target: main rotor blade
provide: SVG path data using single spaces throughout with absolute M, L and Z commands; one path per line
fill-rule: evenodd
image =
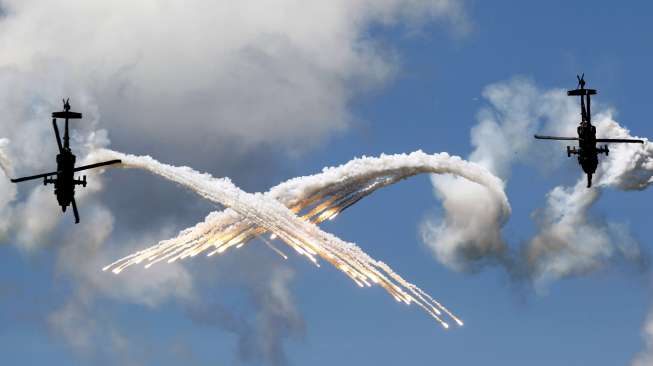
M 566 141 L 568 140 L 573 141 L 577 141 L 578 139 L 578 137 L 563 137 L 551 136 L 537 135 L 537 134 L 533 136 L 537 139 L 557 140 L 562 140 Z
M 62 111 L 58 112 L 53 112 L 52 115 L 53 118 L 68 119 L 80 119 L 82 118 L 82 114 L 77 112 L 67 111 Z
M 635 139 L 596 139 L 596 142 L 615 143 L 639 143 L 643 144 L 644 142 L 643 140 Z
M 73 210 L 73 211 L 75 218 L 75 222 L 76 224 L 80 222 L 79 215 L 77 207 L 75 198 L 73 197 L 71 202 Z
M 53 126 L 59 150 L 61 153 L 63 150 L 63 146 L 61 140 L 60 135 L 56 121 L 55 117 L 54 119 L 53 117 Z
M 103 166 L 114 164 L 121 163 L 121 160 L 117 159 L 116 160 L 112 160 L 99 163 L 92 164 L 78 167 L 74 168 L 74 172 L 90 169 L 98 167 Z
M 19 178 L 15 179 L 11 179 L 11 182 L 16 183 L 24 181 L 36 179 L 40 178 L 44 178 L 50 176 L 58 174 L 58 172 L 49 172 L 51 173 L 46 173 L 37 175 Z

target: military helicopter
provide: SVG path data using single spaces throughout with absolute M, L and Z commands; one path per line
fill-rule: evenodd
M 63 111 L 52 113 L 52 121 L 59 152 L 56 157 L 57 167 L 57 171 L 10 180 L 15 183 L 29 180 L 43 178 L 43 185 L 54 184 L 54 191 L 58 202 L 64 213 L 69 205 L 72 205 L 74 215 L 76 224 L 80 222 L 79 215 L 75 199 L 75 186 L 78 185 L 85 187 L 87 183 L 85 174 L 81 179 L 75 179 L 74 174 L 77 172 L 90 169 L 112 164 L 121 163 L 121 160 L 112 160 L 83 166 L 75 167 L 76 156 L 73 154 L 69 145 L 69 119 L 81 119 L 83 114 L 70 111 L 69 98 L 63 101 L 64 107 Z M 62 144 L 56 118 L 65 119 L 65 126 L 63 144 Z
M 580 124 L 577 128 L 578 137 L 565 137 L 534 135 L 536 139 L 558 140 L 571 141 L 578 141 L 579 148 L 567 146 L 567 156 L 578 155 L 578 161 L 584 171 L 587 175 L 587 187 L 590 188 L 592 184 L 592 177 L 595 172 L 598 165 L 598 154 L 610 155 L 608 145 L 597 147 L 597 143 L 644 143 L 644 140 L 632 139 L 618 139 L 596 138 L 596 127 L 591 124 L 591 95 L 598 94 L 595 89 L 585 89 L 584 73 L 581 77 L 577 75 L 578 84 L 577 89 L 568 91 L 567 96 L 580 96 L 581 114 L 581 120 Z

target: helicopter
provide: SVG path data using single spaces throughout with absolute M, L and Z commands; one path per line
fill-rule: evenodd
M 76 224 L 80 222 L 78 210 L 75 199 L 75 186 L 80 185 L 85 188 L 87 183 L 85 174 L 81 179 L 76 179 L 74 175 L 77 172 L 113 164 L 121 163 L 121 160 L 112 160 L 83 166 L 75 167 L 76 157 L 72 152 L 69 141 L 69 119 L 82 119 L 82 114 L 77 112 L 70 111 L 69 98 L 63 101 L 63 111 L 55 112 L 52 113 L 52 121 L 59 152 L 56 157 L 57 170 L 52 172 L 19 178 L 10 180 L 15 183 L 36 179 L 43 178 L 43 185 L 53 184 L 56 198 L 64 213 L 68 206 L 72 206 Z M 59 129 L 57 123 L 57 118 L 65 120 L 65 124 L 63 142 L 61 141 Z
M 596 89 L 585 89 L 584 72 L 581 76 L 577 75 L 578 84 L 576 89 L 567 91 L 567 96 L 580 96 L 581 116 L 581 120 L 577 130 L 578 137 L 566 137 L 534 135 L 536 139 L 571 141 L 578 141 L 579 148 L 567 146 L 567 156 L 578 155 L 578 161 L 584 171 L 587 175 L 587 188 L 592 187 L 592 176 L 596 171 L 598 164 L 598 155 L 603 154 L 608 156 L 610 151 L 608 147 L 607 143 L 638 143 L 643 144 L 644 140 L 634 139 L 622 139 L 596 138 L 596 128 L 591 122 L 591 96 L 597 94 Z M 597 143 L 606 143 L 606 145 L 597 147 Z

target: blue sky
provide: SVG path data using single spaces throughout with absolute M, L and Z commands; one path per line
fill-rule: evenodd
M 466 326 L 445 331 L 418 309 L 399 305 L 378 288 L 361 290 L 329 265 L 317 269 L 304 259 L 292 256 L 284 262 L 258 242 L 223 257 L 184 262 L 184 267 L 196 278 L 195 293 L 208 304 L 218 304 L 255 323 L 258 316 L 250 293 L 239 285 L 247 280 L 221 281 L 236 271 L 255 272 L 277 267 L 294 274 L 288 288 L 302 324 L 291 338 L 282 340 L 287 362 L 294 365 L 364 364 L 391 365 L 409 362 L 418 366 L 438 362 L 460 365 L 494 364 L 509 365 L 628 365 L 643 348 L 642 330 L 651 304 L 650 270 L 624 260 L 611 260 L 597 271 L 556 281 L 537 290 L 525 281 L 514 281 L 499 267 L 487 266 L 473 272 L 454 272 L 438 262 L 420 239 L 419 226 L 426 216 L 443 213 L 427 176 L 419 176 L 377 192 L 322 227 L 327 231 L 356 244 L 441 300 L 465 320 Z M 356 156 L 415 151 L 447 152 L 465 157 L 471 152 L 470 129 L 478 123 L 478 112 L 490 104 L 481 94 L 486 86 L 524 76 L 541 90 L 574 88 L 576 74 L 584 72 L 590 87 L 598 89 L 597 103 L 617 109 L 616 120 L 639 136 L 653 137 L 647 89 L 653 82 L 650 14 L 653 6 L 643 2 L 626 6 L 607 2 L 492 2 L 468 1 L 463 4 L 470 30 L 463 34 L 442 22 L 426 22 L 415 29 L 400 22 L 390 25 L 371 24 L 362 34 L 396 57 L 396 74 L 346 102 L 350 123 L 307 148 L 289 151 L 274 146 L 278 141 L 266 141 L 233 165 L 211 166 L 210 161 L 199 159 L 197 165 L 217 176 L 227 175 L 248 191 L 264 191 L 281 180 L 318 172 L 325 166 L 339 165 Z M 0 247 L 0 351 L 7 363 L 68 365 L 95 362 L 107 364 L 127 359 L 137 364 L 239 364 L 237 337 L 226 329 L 193 319 L 191 306 L 173 297 L 149 306 L 101 295 L 88 300 L 87 315 L 100 325 L 91 327 L 92 350 L 78 351 L 47 324 L 51 312 L 85 291 L 75 276 L 63 271 L 56 239 L 49 245 L 29 252 L 12 243 Z M 579 167 L 560 150 L 558 158 L 563 161 L 557 169 L 543 172 L 527 164 L 514 164 L 506 189 L 513 211 L 502 233 L 511 247 L 516 249 L 536 233 L 532 213 L 544 205 L 547 193 L 557 185 L 572 185 L 581 174 Z M 648 231 L 653 194 L 650 190 L 625 192 L 607 187 L 590 213 L 601 220 L 625 223 L 644 251 L 652 249 Z M 155 193 L 183 196 L 185 217 L 160 218 L 171 234 L 202 219 L 213 207 L 176 187 L 137 172 L 108 172 L 103 183 L 110 191 L 131 178 L 147 184 L 162 184 Z M 114 328 L 135 347 L 103 347 Z M 132 232 L 120 232 L 108 245 L 119 246 Z M 268 164 L 263 174 L 237 172 Z M 129 207 L 108 204 L 116 217 Z M 154 193 L 138 192 L 145 200 L 153 203 Z M 100 126 L 113 136 L 115 127 L 106 122 Z M 57 230 L 70 227 L 70 218 L 64 217 Z M 145 140 L 139 153 L 158 142 Z M 179 159 L 193 167 L 192 154 Z M 253 281 L 265 281 L 265 273 L 256 273 Z M 129 146 L 129 140 L 117 138 L 116 145 Z M 149 224 L 145 222 L 132 225 L 140 231 Z M 267 364 L 269 359 L 254 359 L 253 364 Z M 118 217 L 114 227 L 124 224 Z
M 354 132 L 338 141 L 316 160 L 316 165 L 335 164 L 347 156 L 423 149 L 427 151 L 447 151 L 465 156 L 470 151 L 469 130 L 476 122 L 475 115 L 483 104 L 480 93 L 484 86 L 519 75 L 527 76 L 544 88 L 573 88 L 575 74 L 583 72 L 600 93 L 597 99 L 616 108 L 620 120 L 637 135 L 649 137 L 653 129 L 646 121 L 646 101 L 644 88 L 653 80 L 648 66 L 653 55 L 645 40 L 653 31 L 644 18 L 649 9 L 615 6 L 604 3 L 563 2 L 533 3 L 500 2 L 491 4 L 476 2 L 468 7 L 475 29 L 464 39 L 453 39 L 435 29 L 410 38 L 391 32 L 379 32 L 401 51 L 403 63 L 400 78 L 384 91 L 357 106 L 362 119 L 372 126 L 359 133 Z M 640 333 L 650 299 L 649 275 L 617 265 L 586 277 L 560 281 L 552 285 L 544 296 L 514 288 L 503 274 L 491 269 L 474 275 L 454 273 L 428 265 L 429 256 L 414 233 L 422 216 L 438 204 L 425 199 L 431 188 L 423 176 L 376 194 L 338 219 L 333 230 L 343 237 L 353 240 L 375 255 L 388 261 L 419 284 L 435 286 L 432 291 L 463 314 L 467 325 L 462 329 L 435 335 L 413 322 L 411 316 L 399 319 L 391 314 L 379 314 L 378 318 L 391 324 L 375 325 L 377 330 L 388 330 L 388 337 L 369 336 L 368 325 L 353 326 L 337 324 L 343 335 L 357 334 L 345 357 L 330 356 L 325 363 L 358 361 L 370 364 L 395 364 L 407 358 L 416 364 L 429 364 L 435 360 L 464 365 L 484 363 L 513 365 L 586 364 L 604 365 L 627 364 L 642 347 Z M 566 180 L 562 175 L 579 175 L 574 160 L 568 160 L 562 172 L 545 176 L 530 168 L 520 167 L 514 170 L 507 189 L 514 212 L 505 231 L 514 246 L 532 234 L 531 212 L 541 205 L 548 190 Z M 593 213 L 627 223 L 646 249 L 650 243 L 646 230 L 651 221 L 650 210 L 651 192 L 622 192 L 606 190 Z M 350 343 L 344 336 L 337 343 L 323 348 L 339 349 Z M 587 27 L 587 36 L 573 31 Z M 323 343 L 312 334 L 310 343 Z M 391 246 L 375 246 L 380 242 L 388 242 Z M 325 315 L 317 312 L 315 322 Z M 372 309 L 382 312 L 383 304 Z M 559 159 L 567 159 L 561 149 Z M 375 222 L 364 226 L 364 219 Z M 312 324 L 310 312 L 306 324 Z

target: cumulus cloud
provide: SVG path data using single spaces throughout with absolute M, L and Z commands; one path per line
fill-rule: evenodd
M 93 149 L 110 145 L 116 149 L 151 154 L 171 163 L 183 162 L 222 176 L 230 172 L 235 180 L 253 173 L 262 181 L 271 164 L 243 164 L 269 159 L 270 152 L 302 152 L 349 126 L 353 119 L 348 108 L 354 98 L 391 80 L 397 66 L 394 52 L 370 37 L 367 31 L 371 25 L 406 25 L 413 27 L 436 19 L 450 24 L 455 32 L 465 32 L 468 23 L 458 0 L 408 0 L 301 2 L 220 1 L 209 3 L 197 0 L 178 2 L 120 0 L 102 3 L 82 1 L 6 0 L 0 4 L 0 104 L 2 139 L 0 143 L 0 165 L 6 175 L 51 171 L 56 148 L 48 115 L 61 107 L 61 97 L 70 97 L 73 109 L 84 113 L 84 120 L 72 123 L 72 143 L 79 160 Z M 97 270 L 119 251 L 128 251 L 162 238 L 205 214 L 206 206 L 194 205 L 174 188 L 153 180 L 109 177 L 101 179 L 93 172 L 88 172 L 90 185 L 77 193 L 83 224 L 70 229 L 69 217 L 61 215 L 48 189 L 22 184 L 20 192 L 4 178 L 0 180 L 0 238 L 18 245 L 28 253 L 49 244 L 58 249 L 56 272 L 80 290 L 48 317 L 51 329 L 75 348 L 93 352 L 84 341 L 101 333 L 115 335 L 99 343 L 114 344 L 117 353 L 124 349 L 124 335 L 108 321 L 95 318 L 98 297 L 153 307 L 166 301 L 194 302 L 194 278 L 183 267 L 167 266 L 159 270 L 136 271 L 116 279 Z M 253 302 L 270 324 L 248 326 L 256 347 L 268 349 L 253 358 L 283 363 L 282 343 L 271 344 L 275 332 L 286 332 L 276 319 L 300 320 L 286 292 L 292 276 L 277 272 L 255 296 L 269 297 L 271 305 L 262 300 Z M 120 181 L 120 190 L 110 184 L 103 188 L 102 179 Z
M 9 151 L 18 174 L 51 168 L 49 159 L 56 149 L 47 115 L 60 107 L 60 98 L 70 96 L 75 109 L 84 113 L 86 119 L 72 126 L 79 139 L 103 128 L 110 131 L 113 148 L 140 154 L 149 154 L 167 162 L 190 164 L 197 168 L 237 178 L 251 174 L 241 166 L 248 164 L 259 182 L 274 164 L 267 157 L 278 151 L 300 152 L 346 128 L 353 121 L 347 107 L 356 96 L 368 89 L 382 85 L 390 79 L 397 65 L 393 53 L 367 34 L 371 24 L 418 24 L 436 19 L 453 23 L 455 29 L 464 30 L 466 21 L 459 1 L 441 0 L 421 1 L 411 0 L 300 2 L 290 0 L 278 2 L 178 2 L 142 1 L 137 5 L 125 0 L 102 4 L 79 1 L 3 1 L 4 16 L 0 22 L 0 50 L 4 56 L 0 63 L 0 109 L 4 117 L 0 124 L 4 136 L 12 140 Z M 185 215 L 198 213 L 163 184 L 154 183 L 152 190 L 172 198 L 151 220 L 172 221 L 165 213 L 178 206 Z M 145 206 L 155 204 L 156 198 L 144 194 Z M 138 197 L 126 189 L 121 193 L 133 200 Z M 132 208 L 141 218 L 146 214 L 136 206 Z
M 372 23 L 391 24 L 406 20 L 418 22 L 439 18 L 452 20 L 460 29 L 466 23 L 459 2 L 446 0 L 418 1 L 412 0 L 301 2 L 220 1 L 209 4 L 201 1 L 169 2 L 146 0 L 138 4 L 125 0 L 102 4 L 79 1 L 9 1 L 3 2 L 8 15 L 0 24 L 0 51 L 4 56 L 0 68 L 33 75 L 40 81 L 50 83 L 53 78 L 71 88 L 82 88 L 96 98 L 106 124 L 111 126 L 114 141 L 119 147 L 133 145 L 137 141 L 153 150 L 164 140 L 167 146 L 151 153 L 160 156 L 174 146 L 186 158 L 221 152 L 220 144 L 237 138 L 241 146 L 282 143 L 288 148 L 304 148 L 347 126 L 351 119 L 347 107 L 352 97 L 362 90 L 381 84 L 393 73 L 393 58 L 365 33 Z M 38 93 L 54 101 L 59 99 L 61 90 Z M 181 148 L 190 143 L 203 146 L 201 154 Z M 13 98 L 23 106 L 25 99 Z M 36 82 L 23 88 L 37 87 Z

